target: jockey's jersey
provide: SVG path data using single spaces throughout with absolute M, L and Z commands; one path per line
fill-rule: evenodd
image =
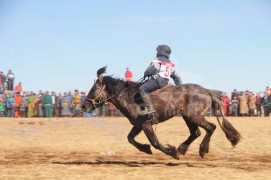
M 159 63 L 160 65 L 160 67 L 158 73 L 162 78 L 165 78 L 170 79 L 170 78 L 172 74 L 173 73 L 174 73 L 175 64 L 174 64 L 168 60 L 163 58 L 156 58 L 151 62 L 155 63 Z

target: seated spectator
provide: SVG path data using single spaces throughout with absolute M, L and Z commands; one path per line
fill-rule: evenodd
M 245 93 L 244 91 L 239 97 L 238 102 L 239 100 L 239 106 L 240 104 L 239 109 L 239 113 L 241 116 L 248 115 L 248 110 L 249 112 L 248 107 L 248 98 Z
M 238 111 L 239 103 L 237 97 L 238 96 L 234 96 L 232 102 L 231 101 L 232 111 L 232 115 L 234 116 L 238 116 Z
M 19 84 L 15 87 L 14 91 L 16 92 L 20 92 L 21 94 L 22 90 L 22 85 L 20 81 Z
M 262 114 L 262 109 L 261 111 L 262 103 L 262 98 L 259 93 L 257 93 L 256 98 L 256 111 L 257 109 L 256 114 L 257 116 L 261 116 Z

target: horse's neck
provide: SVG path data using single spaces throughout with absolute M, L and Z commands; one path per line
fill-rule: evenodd
M 123 98 L 127 96 L 128 96 L 127 92 L 120 92 L 119 95 L 118 94 L 115 98 L 114 97 L 111 101 L 121 113 L 127 117 L 129 119 L 136 119 L 137 113 L 137 107 L 136 102 L 135 104 L 133 100 L 132 102 L 134 103 L 128 103 L 126 98 Z M 132 96 L 131 98 L 133 98 Z

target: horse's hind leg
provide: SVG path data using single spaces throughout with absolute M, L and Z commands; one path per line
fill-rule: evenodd
M 142 125 L 143 130 L 151 144 L 154 148 L 158 149 L 166 154 L 171 156 L 176 159 L 179 159 L 179 156 L 177 150 L 174 146 L 168 145 L 165 147 L 159 143 L 159 142 L 152 127 L 152 125 L 151 120 L 146 120 Z
M 209 150 L 209 145 L 210 139 L 212 135 L 216 128 L 216 125 L 212 123 L 207 121 L 204 117 L 200 117 L 202 118 L 198 118 L 196 121 L 192 121 L 194 122 L 199 126 L 205 129 L 206 133 L 206 134 L 200 145 L 199 155 L 203 158 L 204 158 L 205 154 L 208 154 Z
M 127 136 L 129 143 L 130 143 L 134 146 L 139 150 L 148 154 L 152 154 L 152 152 L 150 148 L 150 145 L 146 144 L 142 144 L 137 142 L 134 138 L 142 131 L 142 128 L 141 128 L 134 126 L 128 135 L 128 138 Z
M 190 133 L 190 135 L 186 141 L 185 141 L 179 146 L 178 151 L 180 154 L 185 155 L 190 145 L 195 139 L 201 135 L 200 129 L 197 127 L 199 126 L 194 123 L 192 123 L 190 119 L 185 116 L 183 118 L 187 125 L 189 129 Z

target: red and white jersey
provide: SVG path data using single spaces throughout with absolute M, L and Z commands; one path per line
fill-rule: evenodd
M 160 69 L 158 74 L 162 77 L 165 78 L 169 79 L 171 75 L 174 71 L 175 64 L 174 64 L 171 62 L 161 62 L 161 64 Z

